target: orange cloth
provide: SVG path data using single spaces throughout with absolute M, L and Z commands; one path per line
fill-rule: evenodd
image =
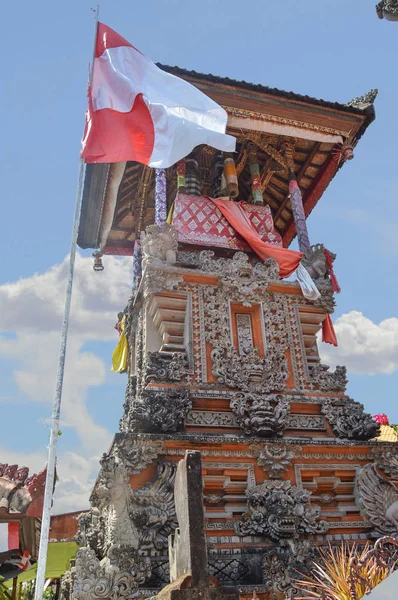
M 322 324 L 322 341 L 333 345 L 337 347 L 338 346 L 337 339 L 331 318 L 329 314 L 328 314 L 326 318 L 324 320 Z
M 286 278 L 296 271 L 302 257 L 303 253 L 271 245 L 263 242 L 249 219 L 244 207 L 244 202 L 238 203 L 231 201 L 226 198 L 214 198 L 206 197 L 214 203 L 229 223 L 246 241 L 256 253 L 264 261 L 272 257 L 278 264 L 280 269 L 279 273 L 281 278 Z
M 265 261 L 269 258 L 275 259 L 280 268 L 279 273 L 281 278 L 285 278 L 295 272 L 299 265 L 302 258 L 302 253 L 271 245 L 263 242 L 249 219 L 244 207 L 244 202 L 237 203 L 224 198 L 214 198 L 206 197 L 214 203 L 229 223 L 247 242 L 260 258 Z M 327 343 L 337 346 L 338 344 L 332 321 L 328 313 L 322 324 L 322 340 Z

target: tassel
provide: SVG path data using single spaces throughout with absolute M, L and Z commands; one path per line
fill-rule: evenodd
M 324 320 L 322 324 L 322 341 L 330 344 L 336 347 L 338 346 L 337 338 L 335 332 L 331 318 L 329 313 Z
M 333 267 L 333 262 L 329 252 L 325 247 L 324 252 L 329 271 L 331 281 L 332 291 L 336 293 L 340 293 L 341 289 L 338 283 Z

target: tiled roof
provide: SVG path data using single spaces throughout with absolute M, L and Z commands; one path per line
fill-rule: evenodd
M 240 81 L 225 77 L 216 76 L 211 74 L 205 74 L 190 70 L 185 69 L 175 66 L 169 66 L 158 63 L 156 63 L 158 67 L 165 71 L 178 76 L 195 78 L 213 82 L 214 83 L 231 86 L 276 96 L 308 103 L 338 110 L 343 110 L 355 114 L 363 114 L 367 112 L 369 108 L 362 109 L 336 102 L 326 101 L 322 99 L 318 99 L 307 95 L 303 95 L 288 91 L 281 90 L 258 84 L 249 83 L 245 81 Z

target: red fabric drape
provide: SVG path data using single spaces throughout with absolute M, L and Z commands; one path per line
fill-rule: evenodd
M 244 202 L 237 203 L 224 198 L 215 198 L 206 197 L 215 204 L 220 211 L 233 228 L 244 238 L 257 255 L 265 261 L 269 258 L 275 259 L 279 266 L 280 270 L 280 278 L 286 278 L 296 271 L 302 257 L 302 253 L 264 243 L 250 221 L 244 207 Z
M 333 292 L 337 293 L 341 293 L 341 289 L 338 283 L 335 273 L 334 274 L 333 262 L 331 258 L 330 254 L 327 249 L 324 249 L 324 252 L 329 271 L 331 282 Z
M 8 549 L 10 550 L 19 549 L 20 545 L 19 533 L 20 523 L 18 522 L 9 522 L 8 525 Z
M 250 221 L 244 208 L 244 202 L 237 203 L 224 198 L 215 198 L 206 197 L 214 203 L 229 223 L 247 242 L 260 258 L 265 261 L 269 258 L 274 258 L 279 265 L 281 278 L 285 278 L 292 274 L 297 268 L 300 263 L 302 257 L 302 253 L 264 243 Z M 337 340 L 333 325 L 329 313 L 322 324 L 322 340 L 327 343 L 337 346 Z
M 331 318 L 329 313 L 322 323 L 322 341 L 333 345 L 337 347 L 338 346 L 337 339 Z

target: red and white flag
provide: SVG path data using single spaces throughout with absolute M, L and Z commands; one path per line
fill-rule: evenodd
M 230 153 L 235 150 L 235 138 L 226 134 L 227 114 L 224 109 L 192 85 L 185 81 L 160 69 L 122 37 L 104 24 L 99 23 L 96 44 L 92 87 L 89 91 L 89 105 L 81 155 L 87 163 L 107 163 L 137 161 L 155 168 L 167 168 L 189 154 L 197 145 L 205 144 Z

